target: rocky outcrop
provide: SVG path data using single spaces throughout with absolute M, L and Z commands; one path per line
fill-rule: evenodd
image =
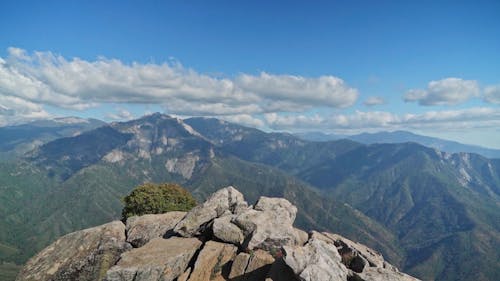
M 176 225 L 186 214 L 186 212 L 178 212 L 174 211 L 163 214 L 149 214 L 141 216 L 134 216 L 127 219 L 126 227 L 127 235 L 127 242 L 131 243 L 135 247 L 141 247 L 154 238 L 161 237 L 173 229 Z
M 247 204 L 244 200 L 243 195 L 233 187 L 227 187 L 220 190 L 213 194 L 202 204 L 192 209 L 181 222 L 177 224 L 174 230 L 176 232 L 181 236 L 188 237 L 201 234 L 206 228 L 208 223 L 214 219 L 230 213 L 237 213 L 241 210 L 247 208 Z
M 16 281 L 71 280 L 103 280 L 109 268 L 113 266 L 119 258 L 121 253 L 133 247 L 126 243 L 125 230 L 125 225 L 119 221 L 115 221 L 104 225 L 68 234 L 62 237 L 29 260 L 17 277 Z
M 245 202 L 242 194 L 233 187 L 227 187 L 216 192 L 205 202 L 187 213 L 174 212 L 158 215 L 148 215 L 130 218 L 125 227 L 120 221 L 66 235 L 31 259 L 16 280 L 90 280 L 125 281 L 199 281 L 210 280 L 283 281 L 298 280 L 309 281 L 336 280 L 377 281 L 382 280 L 407 281 L 418 280 L 400 272 L 393 266 L 387 263 L 379 253 L 363 245 L 336 234 L 312 231 L 307 233 L 292 226 L 298 209 L 285 199 L 261 197 L 253 207 Z
M 117 264 L 107 271 L 106 281 L 132 281 L 136 280 L 153 281 L 160 280 L 165 281 L 169 281 L 173 280 L 183 273 L 187 267 L 191 259 L 202 244 L 197 238 L 183 238 L 173 237 L 169 239 L 155 238 L 141 248 L 137 248 L 123 254 Z

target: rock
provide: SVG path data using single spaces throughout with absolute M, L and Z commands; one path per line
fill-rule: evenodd
M 285 262 L 301 280 L 308 281 L 320 280 L 341 281 L 347 280 L 348 270 L 341 262 L 341 258 L 334 245 L 315 238 L 309 240 L 307 244 L 301 247 L 293 246 L 283 246 Z
M 201 234 L 205 229 L 206 225 L 212 220 L 220 216 L 229 210 L 232 213 L 247 208 L 247 204 L 244 200 L 243 195 L 236 189 L 230 186 L 222 189 L 213 194 L 202 204 L 195 207 L 175 226 L 174 231 L 185 237 L 190 237 Z
M 263 274 L 262 278 L 257 278 L 255 279 L 261 280 L 265 278 L 267 274 L 267 273 L 271 267 L 271 265 L 274 261 L 274 258 L 268 252 L 261 250 L 257 250 L 251 255 L 250 256 L 250 260 L 248 263 L 247 270 L 246 268 L 245 273 L 251 273 L 259 270 L 264 272 L 266 274 Z M 261 269 L 265 267 L 265 271 Z
M 238 245 L 242 244 L 244 239 L 245 238 L 241 229 L 231 222 L 231 216 L 224 216 L 226 217 L 216 218 L 214 221 L 212 227 L 213 233 L 215 237 L 225 242 L 228 242 L 233 244 Z
M 208 241 L 203 248 L 200 253 L 195 263 L 194 268 L 189 278 L 189 281 L 201 281 L 212 280 L 218 278 L 222 273 L 222 268 L 230 261 L 236 256 L 237 247 L 233 245 L 212 241 Z
M 28 261 L 18 276 L 16 280 L 103 280 L 107 271 L 118 259 L 121 253 L 132 247 L 125 241 L 125 225 L 119 221 L 115 221 L 110 223 L 95 227 L 71 233 L 60 238 Z
M 225 280 L 240 281 L 289 281 L 293 280 L 310 281 L 349 281 L 413 281 L 418 280 L 401 272 L 386 262 L 380 254 L 367 247 L 336 234 L 315 232 L 307 233 L 292 226 L 298 209 L 285 199 L 261 197 L 254 207 L 248 207 L 241 194 L 231 186 L 217 192 L 204 203 L 188 213 L 174 212 L 158 215 L 149 215 L 129 218 L 126 228 L 120 221 L 66 235 L 45 249 L 27 263 L 17 280 L 84 281 L 104 280 L 111 281 L 221 281 Z M 176 232 L 184 236 L 202 235 L 201 239 L 167 236 Z M 245 252 L 237 254 L 238 247 Z M 134 249 L 126 240 L 138 247 Z
M 360 243 L 354 242 L 340 235 L 324 232 L 322 234 L 332 240 L 335 245 L 339 248 L 339 252 L 343 255 L 354 255 L 358 254 L 369 263 L 369 266 L 374 267 L 378 267 L 383 268 L 385 262 L 383 256 L 377 252 L 366 246 Z
M 202 243 L 202 242 L 195 238 L 183 238 L 173 237 L 168 239 L 158 238 L 153 239 L 142 247 L 131 250 L 122 254 L 118 263 L 107 271 L 107 281 L 130 281 L 134 280 L 149 281 L 157 280 L 170 281 L 180 276 L 186 269 L 190 261 Z
M 243 230 L 244 235 L 249 237 L 246 247 L 251 250 L 257 248 L 269 250 L 279 248 L 284 245 L 293 246 L 303 244 L 303 238 L 302 234 L 296 231 L 293 226 L 297 210 L 296 207 L 285 199 L 279 198 L 275 198 L 261 197 L 253 209 L 249 209 L 236 216 L 232 221 Z
M 236 277 L 240 276 L 244 274 L 249 262 L 250 258 L 250 254 L 249 254 L 242 252 L 237 255 L 232 264 L 230 273 L 229 278 L 232 279 Z
M 267 212 L 274 212 L 279 214 L 281 218 L 285 219 L 293 223 L 296 217 L 297 208 L 287 200 L 283 198 L 273 198 L 262 196 L 255 205 L 254 208 L 255 210 Z
M 188 268 L 186 271 L 177 278 L 177 281 L 187 281 L 191 272 L 191 268 Z
M 368 267 L 361 273 L 355 273 L 356 276 L 362 280 L 367 281 L 417 281 L 420 280 L 413 277 L 403 273 L 384 268 L 374 267 Z
M 178 222 L 186 215 L 186 212 L 179 212 L 175 211 L 162 214 L 150 214 L 139 216 L 134 216 L 127 219 L 126 227 L 127 233 L 127 242 L 131 243 L 135 247 L 141 247 L 153 238 L 162 237 L 169 231 L 173 229 Z
M 304 245 L 307 241 L 308 241 L 309 237 L 308 233 L 300 229 L 294 228 L 294 229 L 296 233 L 297 241 L 297 245 L 300 246 Z

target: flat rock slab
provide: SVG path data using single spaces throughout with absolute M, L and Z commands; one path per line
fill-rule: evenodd
M 417 281 L 420 280 L 413 277 L 403 273 L 395 271 L 391 269 L 372 267 L 366 269 L 361 273 L 356 273 L 356 275 L 365 281 Z
M 115 221 L 100 226 L 79 231 L 68 234 L 60 238 L 28 261 L 18 276 L 16 280 L 21 281 L 30 280 L 103 280 L 106 272 L 118 259 L 121 253 L 131 248 L 125 241 L 125 225 L 119 221 Z
M 135 247 L 140 247 L 147 243 L 153 238 L 162 237 L 169 231 L 173 229 L 178 222 L 186 215 L 186 212 L 179 212 L 175 211 L 162 214 L 150 214 L 139 216 L 134 216 L 127 219 L 126 227 L 127 235 L 127 242 L 131 243 Z
M 171 281 L 180 276 L 186 269 L 191 259 L 203 243 L 195 238 L 183 238 L 173 237 L 168 239 L 159 238 L 155 238 L 141 248 L 134 249 L 121 255 L 120 261 L 107 272 L 107 281 Z
M 233 260 L 236 255 L 237 247 L 233 245 L 212 241 L 208 241 L 203 248 L 198 256 L 192 272 L 189 278 L 189 281 L 206 281 L 211 280 L 220 279 L 224 280 L 221 275 L 222 275 L 222 269 L 229 261 Z

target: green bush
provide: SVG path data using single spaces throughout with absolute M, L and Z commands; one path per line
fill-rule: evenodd
M 122 218 L 124 221 L 129 217 L 137 215 L 165 213 L 171 211 L 188 211 L 196 205 L 196 201 L 187 190 L 176 184 L 169 183 L 159 184 L 147 183 L 137 187 L 128 195 L 123 200 L 125 205 L 122 211 Z

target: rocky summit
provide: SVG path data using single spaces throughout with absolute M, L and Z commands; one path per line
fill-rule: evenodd
M 283 198 L 261 197 L 253 206 L 249 206 L 240 192 L 232 187 L 226 187 L 214 193 L 204 202 L 187 213 L 178 212 L 132 217 L 127 220 L 126 225 L 118 221 L 65 235 L 30 259 L 15 280 L 64 280 L 150 281 L 254 280 L 273 281 L 281 280 L 338 281 L 419 280 L 399 271 L 374 250 L 336 234 L 312 231 L 307 233 L 293 226 L 297 211 L 296 207 Z

